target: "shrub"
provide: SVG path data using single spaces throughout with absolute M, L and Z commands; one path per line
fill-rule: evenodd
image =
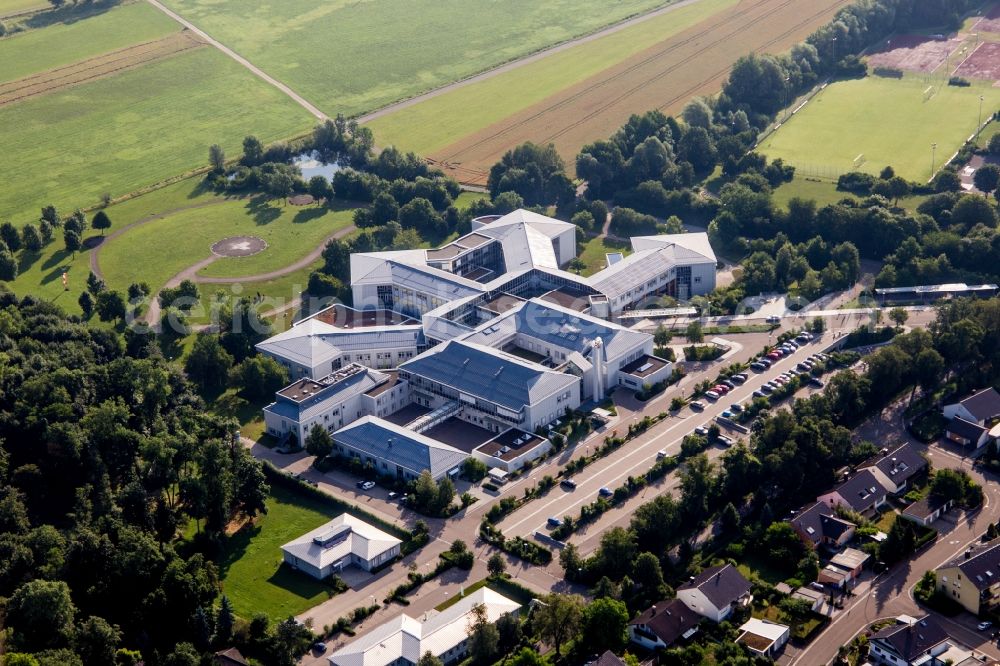
M 972 84 L 968 80 L 962 77 L 954 76 L 949 78 L 948 83 L 949 86 L 964 87 L 968 87 Z

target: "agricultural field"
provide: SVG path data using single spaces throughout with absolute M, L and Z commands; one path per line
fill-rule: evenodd
M 0 82 L 10 82 L 30 75 L 60 68 L 127 47 L 153 41 L 181 30 L 178 24 L 146 3 L 136 3 L 118 7 L 104 13 L 76 22 L 51 25 L 43 29 L 31 30 L 0 40 Z M 0 13 L 3 13 L 3 0 L 0 0 Z
M 716 93 L 735 59 L 751 51 L 779 52 L 804 38 L 820 25 L 825 23 L 850 0 L 817 0 L 804 12 L 799 4 L 778 0 L 748 0 L 715 12 L 685 29 L 624 59 L 609 57 L 613 65 L 572 85 L 555 88 L 543 99 L 485 127 L 469 133 L 428 155 L 462 182 L 481 184 L 485 182 L 488 169 L 511 147 L 527 140 L 542 144 L 553 143 L 570 166 L 580 148 L 588 142 L 608 136 L 634 113 L 657 108 L 670 113 L 678 112 L 692 97 Z
M 458 87 L 432 98 L 377 118 L 368 123 L 382 144 L 390 144 L 422 154 L 431 154 L 452 143 L 455 137 L 471 134 L 545 99 L 557 91 L 597 74 L 611 65 L 644 50 L 722 10 L 737 4 L 738 0 L 700 0 L 694 4 L 674 7 L 668 11 L 615 32 L 577 45 L 479 81 Z
M 430 90 L 665 4 L 664 0 L 617 0 L 614 4 L 597 0 L 515 0 L 471 3 L 466 0 L 381 0 L 377 2 L 290 0 L 269 3 L 262 0 L 166 0 L 168 6 L 327 112 L 357 115 Z
M 19 225 L 34 218 L 41 205 L 54 202 L 62 210 L 95 204 L 104 192 L 117 196 L 182 173 L 206 163 L 208 145 L 218 142 L 231 153 L 238 153 L 243 136 L 252 132 L 268 142 L 309 129 L 311 117 L 282 93 L 253 77 L 248 71 L 218 51 L 206 46 L 74 87 L 54 90 L 26 101 L 0 106 L 0 140 L 8 153 L 18 156 L 16 168 L 8 169 L 0 196 L 0 217 L 9 218 Z
M 979 96 L 984 95 L 983 109 L 993 109 L 1000 105 L 1000 88 L 984 86 L 962 87 L 936 85 L 934 95 L 925 100 L 928 83 L 920 76 L 908 76 L 902 79 L 870 77 L 834 83 L 821 92 L 779 129 L 760 144 L 758 150 L 771 159 L 780 158 L 796 167 L 798 176 L 831 176 L 856 169 L 875 174 L 890 164 L 898 174 L 912 180 L 925 181 L 931 176 L 932 143 L 936 143 L 935 167 L 943 165 L 975 130 L 979 111 Z M 854 162 L 859 155 L 863 155 L 861 165 Z

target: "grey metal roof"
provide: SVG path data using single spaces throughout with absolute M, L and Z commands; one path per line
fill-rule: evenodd
M 373 416 L 365 416 L 334 433 L 332 438 L 337 443 L 373 457 L 401 467 L 416 475 L 425 470 L 429 470 L 433 476 L 438 477 L 461 463 L 468 457 L 466 453 L 436 440 Z
M 572 386 L 578 379 L 484 346 L 465 342 L 452 340 L 432 349 L 400 366 L 400 370 L 450 387 L 457 391 L 474 396 L 484 401 L 500 405 L 514 411 L 519 411 L 526 405 L 535 404 L 547 396 Z
M 496 348 L 496 341 L 506 339 L 514 333 L 541 341 L 572 352 L 577 352 L 588 358 L 591 353 L 593 341 L 600 336 L 604 344 L 605 353 L 608 358 L 615 358 L 644 345 L 651 339 L 650 334 L 633 330 L 539 299 L 531 299 L 500 316 L 489 321 L 463 340 Z
M 300 422 L 308 420 L 329 410 L 335 405 L 343 402 L 352 397 L 366 392 L 388 381 L 389 375 L 364 367 L 364 371 L 351 375 L 340 381 L 330 383 L 318 391 L 311 397 L 296 404 L 295 401 L 283 398 L 279 395 L 277 400 L 266 408 L 268 411 Z M 321 378 L 318 382 L 322 383 L 329 378 Z

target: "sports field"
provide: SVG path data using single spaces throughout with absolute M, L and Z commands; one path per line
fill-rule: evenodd
M 155 40 L 168 34 L 181 31 L 178 24 L 146 3 L 137 3 L 121 6 L 104 13 L 71 23 L 53 25 L 42 29 L 26 31 L 0 41 L 0 82 L 6 82 L 67 65 L 129 46 Z M 2 10 L 2 0 L 0 0 L 0 14 Z
M 34 218 L 40 206 L 52 202 L 63 210 L 96 203 L 104 191 L 117 196 L 205 164 L 208 145 L 218 142 L 231 153 L 238 153 L 243 136 L 252 133 L 269 142 L 310 128 L 310 115 L 277 90 L 265 84 L 218 51 L 206 46 L 126 72 L 0 108 L 0 141 L 8 155 L 16 155 L 16 162 L 6 171 L 0 195 L 0 218 L 12 218 L 17 225 Z
M 975 130 L 979 111 L 979 96 L 984 95 L 983 109 L 993 109 L 1000 105 L 1000 88 L 987 86 L 959 87 L 937 85 L 935 94 L 925 101 L 927 82 L 916 76 L 897 80 L 873 77 L 831 84 L 759 146 L 758 150 L 772 159 L 779 158 L 797 167 L 797 175 L 835 174 L 854 170 L 857 156 L 863 155 L 864 162 L 857 169 L 875 174 L 890 164 L 898 174 L 912 180 L 925 181 L 931 176 L 932 144 L 937 143 L 934 159 L 937 167 L 943 165 Z
M 166 0 L 167 5 L 329 113 L 358 114 L 454 81 L 666 3 L 662 0 L 544 0 L 506 0 L 502 2 L 471 2 L 467 0 L 380 0 L 376 2 L 293 0 Z
M 483 184 L 489 168 L 510 148 L 527 140 L 542 144 L 553 143 L 570 166 L 582 145 L 613 133 L 631 114 L 657 108 L 673 113 L 678 111 L 694 96 L 716 93 L 735 59 L 751 51 L 780 52 L 807 36 L 813 29 L 826 22 L 850 0 L 811 0 L 806 8 L 787 0 L 744 0 L 735 4 L 718 3 L 698 8 L 703 0 L 687 9 L 702 15 L 687 15 L 686 27 L 657 41 L 650 46 L 630 53 L 610 48 L 601 48 L 606 67 L 588 76 L 580 69 L 565 82 L 553 75 L 550 89 L 534 91 L 534 102 L 497 120 L 494 112 L 477 110 L 497 98 L 520 95 L 520 80 L 501 89 L 492 81 L 472 85 L 463 95 L 475 95 L 474 87 L 487 86 L 478 105 L 472 105 L 471 119 L 460 124 L 461 131 L 455 131 L 448 125 L 435 125 L 438 134 L 431 136 L 423 120 L 434 114 L 416 115 L 423 104 L 442 105 L 434 98 L 399 112 L 411 114 L 412 121 L 399 121 L 398 128 L 389 130 L 390 135 L 406 136 L 408 127 L 422 126 L 417 132 L 423 146 L 442 146 L 428 155 L 462 182 Z M 391 116 L 377 123 L 385 128 L 394 122 Z M 598 41 L 616 39 L 611 34 Z

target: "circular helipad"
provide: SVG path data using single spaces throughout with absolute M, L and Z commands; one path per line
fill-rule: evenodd
M 258 237 L 250 236 L 237 236 L 226 238 L 216 242 L 211 247 L 212 254 L 222 257 L 245 257 L 254 255 L 266 249 L 267 245 L 266 241 Z

